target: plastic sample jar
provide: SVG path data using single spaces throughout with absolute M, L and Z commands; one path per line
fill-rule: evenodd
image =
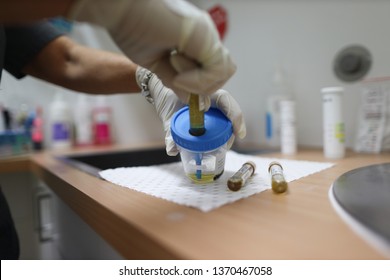
M 178 147 L 186 176 L 197 183 L 205 183 L 212 182 L 219 178 L 224 172 L 226 153 L 228 149 L 227 143 L 233 133 L 232 124 L 220 110 L 211 107 L 204 115 L 204 119 L 205 133 L 200 136 L 194 136 L 190 134 L 190 124 L 189 107 L 184 107 L 173 115 L 171 123 L 171 132 L 173 139 Z

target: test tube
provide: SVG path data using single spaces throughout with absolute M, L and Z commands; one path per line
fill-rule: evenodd
M 204 134 L 205 133 L 204 120 L 204 110 L 200 110 L 199 105 L 199 96 L 195 94 L 190 94 L 189 106 L 190 120 L 190 134 L 194 136 L 200 136 Z
M 280 162 L 274 161 L 269 164 L 269 169 L 268 169 L 271 179 L 272 190 L 276 193 L 283 193 L 287 190 L 288 186 L 287 182 L 284 177 L 282 164 L 281 166 Z
M 204 111 L 201 111 L 199 107 L 199 96 L 195 94 L 190 94 L 189 108 L 190 120 L 190 128 L 189 133 L 194 136 L 200 136 L 204 134 L 205 133 L 204 120 Z M 202 173 L 201 169 L 202 163 L 202 154 L 198 153 L 195 158 L 198 169 L 196 171 L 196 177 L 199 181 L 202 177 Z
M 229 189 L 233 191 L 237 191 L 241 189 L 246 183 L 247 179 L 251 177 L 254 174 L 256 167 L 255 163 L 251 161 L 247 161 L 249 162 L 244 163 L 240 169 L 231 177 L 228 180 L 227 184 Z

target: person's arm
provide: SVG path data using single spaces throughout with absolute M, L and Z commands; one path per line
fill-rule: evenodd
M 0 4 L 0 23 L 13 23 L 30 21 L 42 18 L 57 16 L 63 16 L 71 20 L 84 21 L 106 28 L 119 48 L 136 63 L 156 73 L 167 87 L 172 88 L 182 101 L 188 102 L 190 93 L 209 96 L 224 85 L 236 71 L 236 67 L 228 50 L 222 43 L 219 37 L 218 32 L 209 14 L 187 1 L 183 0 L 68 0 L 34 0 L 2 0 Z M 194 63 L 195 67 L 179 73 L 173 67 L 170 57 L 173 50 L 177 51 L 183 58 Z
M 44 47 L 23 69 L 24 73 L 61 86 L 77 91 L 98 94 L 122 93 L 141 92 L 135 79 L 135 73 L 137 65 L 123 55 L 95 49 L 83 46 L 73 41 L 69 38 L 65 36 L 60 36 Z
M 31 0 L 0 0 L 0 23 L 16 23 L 29 22 L 45 18 L 58 16 L 62 15 L 66 15 L 72 4 L 73 4 L 74 0 Z

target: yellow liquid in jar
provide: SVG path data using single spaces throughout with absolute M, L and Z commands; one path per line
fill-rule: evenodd
M 199 179 L 199 175 L 196 173 L 187 174 L 187 175 L 190 179 L 196 183 L 202 184 L 203 183 L 208 183 L 213 182 L 219 178 L 223 173 L 223 170 L 221 173 L 216 175 L 212 173 L 204 174 L 203 172 L 200 177 Z
M 199 179 L 198 176 L 196 173 L 192 173 L 187 175 L 190 179 L 197 183 L 206 183 L 213 182 L 214 180 L 215 175 L 213 174 L 202 174 Z

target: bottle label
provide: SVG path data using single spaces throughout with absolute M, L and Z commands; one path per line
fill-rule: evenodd
M 55 141 L 68 140 L 70 139 L 70 126 L 68 123 L 58 122 L 59 123 L 54 123 L 52 126 L 53 131 L 52 135 L 52 139 Z
M 215 175 L 221 174 L 223 172 L 225 164 L 225 153 L 223 152 L 216 154 L 216 168 Z
M 345 134 L 344 123 L 337 123 L 335 126 L 335 137 L 338 141 L 340 143 L 344 143 L 345 141 Z
M 271 176 L 271 177 L 275 175 L 283 175 L 283 171 L 281 167 L 279 165 L 275 164 L 271 166 L 269 170 L 269 172 Z

